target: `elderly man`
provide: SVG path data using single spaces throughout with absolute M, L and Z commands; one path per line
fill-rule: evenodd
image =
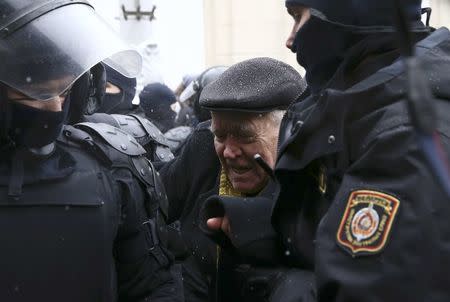
M 264 262 L 264 259 L 248 259 L 247 255 L 256 253 L 261 242 L 275 251 L 273 239 L 274 232 L 270 229 L 260 231 L 257 239 L 249 229 L 234 230 L 236 242 L 228 248 L 222 249 L 207 238 L 199 228 L 206 229 L 205 225 L 199 225 L 199 216 L 205 200 L 214 194 L 237 196 L 271 195 L 273 187 L 269 174 L 254 159 L 257 154 L 268 166 L 273 167 L 275 162 L 279 127 L 285 109 L 301 95 L 305 88 L 305 84 L 299 74 L 290 66 L 271 58 L 257 58 L 241 62 L 229 68 L 214 82 L 206 86 L 200 97 L 200 104 L 212 112 L 212 122 L 201 123 L 193 133 L 179 157 L 162 168 L 161 175 L 167 189 L 169 201 L 169 220 L 180 219 L 183 239 L 189 255 L 183 264 L 183 273 L 186 301 L 238 301 L 242 296 L 231 284 L 240 282 L 233 269 L 239 263 Z M 268 223 L 270 219 L 271 202 L 261 205 L 255 214 L 252 226 L 256 228 L 262 223 Z M 229 219 L 240 221 L 237 214 Z

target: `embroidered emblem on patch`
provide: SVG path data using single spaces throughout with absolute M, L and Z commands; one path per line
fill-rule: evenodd
M 390 195 L 379 192 L 366 190 L 359 190 L 351 193 L 347 203 L 347 206 L 337 234 L 337 240 L 338 244 L 353 255 L 364 255 L 377 253 L 384 248 L 400 203 L 399 200 Z

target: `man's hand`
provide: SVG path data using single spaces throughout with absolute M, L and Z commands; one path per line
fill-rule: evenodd
M 229 220 L 227 216 L 223 217 L 219 217 L 211 218 L 207 220 L 207 225 L 211 230 L 216 231 L 222 230 L 228 237 L 231 237 L 231 232 L 230 227 Z

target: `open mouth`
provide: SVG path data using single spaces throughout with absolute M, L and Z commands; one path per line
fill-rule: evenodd
M 247 172 L 251 170 L 251 167 L 230 167 L 230 170 L 239 175 L 245 174 Z

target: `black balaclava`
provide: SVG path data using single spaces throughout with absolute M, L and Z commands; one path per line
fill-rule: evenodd
M 302 27 L 297 33 L 291 49 L 296 55 L 298 63 L 306 69 L 306 73 L 305 78 L 310 88 L 312 93 L 314 93 L 322 89 L 330 79 L 342 61 L 351 46 L 357 43 L 365 37 L 365 35 L 353 33 L 352 32 L 328 22 L 324 22 L 320 19 L 312 15 L 310 19 Z M 314 41 L 311 46 L 307 41 Z
M 0 87 L 0 121 L 2 128 L 0 139 L 2 143 L 0 150 L 2 156 L 2 160 L 8 159 L 10 162 L 10 170 L 8 190 L 8 195 L 16 199 L 20 198 L 25 177 L 24 170 L 25 162 L 29 162 L 30 159 L 47 158 L 55 153 L 56 149 L 54 143 L 60 134 L 64 124 L 67 119 L 70 106 L 70 92 L 66 97 L 61 111 L 57 112 L 42 110 L 29 106 L 8 99 L 4 87 Z M 58 170 L 56 174 L 61 175 L 66 175 L 73 172 L 72 166 L 65 169 Z M 27 176 L 28 182 L 34 176 L 29 174 Z M 52 164 L 49 169 L 55 169 Z
M 9 101 L 10 118 L 11 124 L 9 128 L 9 135 L 10 137 L 17 147 L 32 148 L 39 148 L 50 144 L 56 140 L 60 133 L 67 117 L 68 109 L 70 106 L 70 95 L 68 95 L 65 100 L 62 111 L 56 112 L 42 110 L 12 101 Z
M 329 0 L 286 0 L 286 6 L 300 5 L 311 8 L 311 17 L 297 33 L 291 49 L 296 53 L 298 63 L 306 68 L 306 79 L 312 92 L 315 93 L 324 88 L 352 47 L 372 34 L 383 32 L 394 33 L 394 12 L 392 0 L 362 0 L 358 1 L 348 0 L 333 1 Z M 405 0 L 403 3 L 407 18 L 415 29 L 424 30 L 424 26 L 420 23 L 421 9 L 421 0 Z
M 146 117 L 156 124 L 161 131 L 165 132 L 174 127 L 176 113 L 171 109 L 171 104 L 176 103 L 176 97 L 174 93 L 170 88 L 163 84 L 159 83 L 153 83 L 145 86 L 139 95 L 140 101 L 140 106 L 145 113 Z
M 100 109 L 97 111 L 98 113 L 117 114 L 129 114 L 133 110 L 133 106 L 132 101 L 136 93 L 136 78 L 128 78 L 124 76 L 118 72 L 114 69 L 105 64 L 104 64 L 106 72 L 106 81 L 111 83 L 120 88 L 121 92 L 116 94 L 109 93 L 105 93 Z

